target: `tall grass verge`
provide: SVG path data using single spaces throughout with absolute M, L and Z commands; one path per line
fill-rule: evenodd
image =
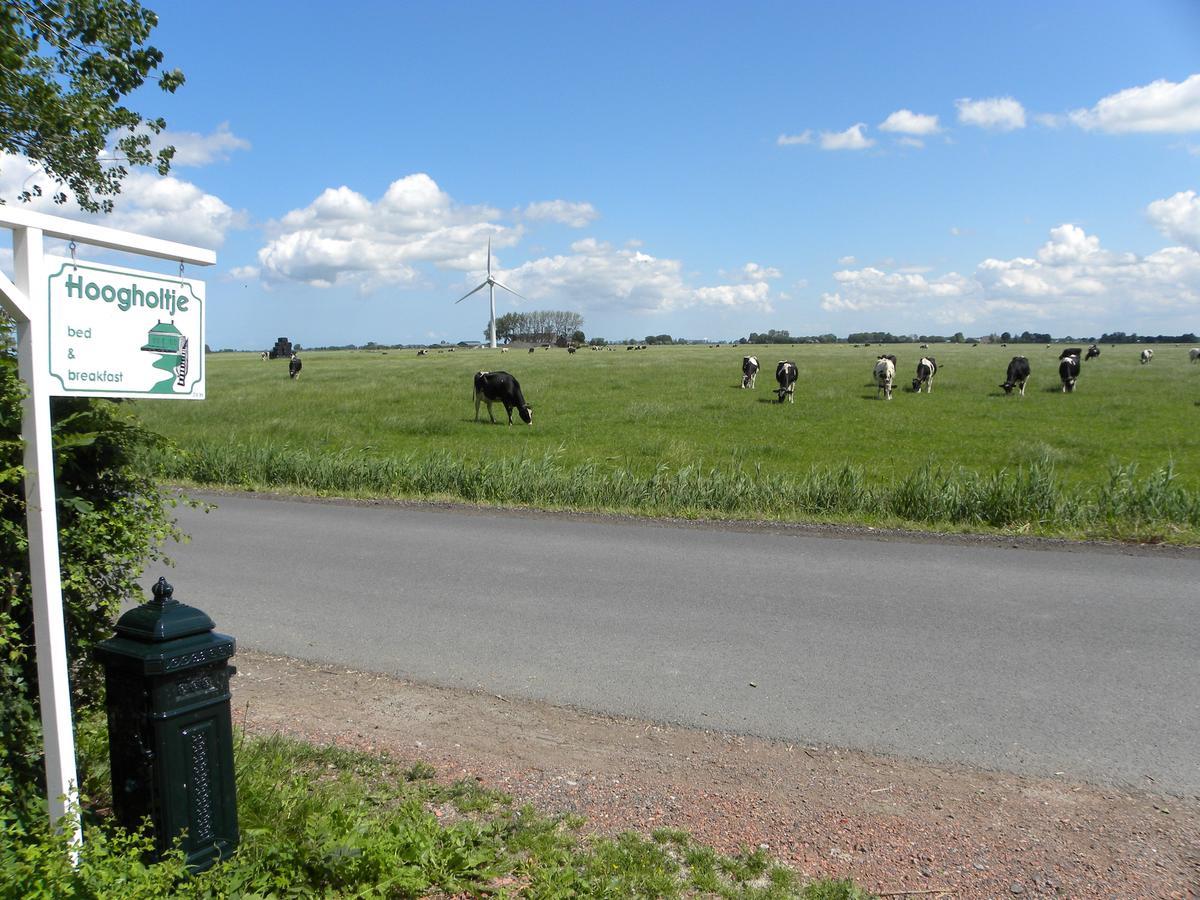
M 860 465 L 814 468 L 799 476 L 778 475 L 734 463 L 721 467 L 661 466 L 648 475 L 639 475 L 622 466 L 591 462 L 565 466 L 554 453 L 474 461 L 441 451 L 426 455 L 383 456 L 347 451 L 321 453 L 298 447 L 205 443 L 177 455 L 165 464 L 165 477 L 203 485 L 344 495 L 418 499 L 451 498 L 473 503 L 695 518 L 733 518 L 784 521 L 856 521 L 932 528 L 975 529 L 1113 539 L 1169 539 L 1195 543 L 1200 537 L 1200 496 L 1179 484 L 1172 463 L 1139 477 L 1136 465 L 1111 464 L 1107 482 L 1095 487 L 1067 486 L 1047 457 L 985 473 L 925 461 L 894 481 L 878 481 Z

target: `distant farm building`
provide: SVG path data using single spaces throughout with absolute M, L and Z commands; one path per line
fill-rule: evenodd
M 293 345 L 287 337 L 279 337 L 273 347 L 268 352 L 270 359 L 281 358 L 290 358 L 293 352 Z

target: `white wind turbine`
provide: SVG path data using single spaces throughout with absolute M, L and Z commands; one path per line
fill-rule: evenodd
M 522 299 L 527 299 L 522 295 L 499 282 L 492 276 L 491 269 L 490 236 L 488 242 L 487 279 L 454 303 L 460 303 L 468 297 L 485 287 L 489 287 L 491 317 L 489 326 L 490 330 L 490 345 L 493 350 L 497 347 L 495 326 L 496 320 L 494 291 L 497 286 Z

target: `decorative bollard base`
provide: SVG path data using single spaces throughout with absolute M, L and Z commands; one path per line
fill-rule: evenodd
M 148 817 L 153 825 L 157 854 L 161 855 L 182 835 L 181 846 L 192 869 L 200 872 L 235 851 L 239 841 L 237 819 L 229 681 L 236 671 L 227 661 L 235 652 L 235 639 L 213 631 L 213 622 L 204 612 L 172 599 L 173 588 L 161 577 L 153 588 L 154 600 L 124 614 L 116 625 L 117 636 L 99 644 L 95 654 L 105 667 L 114 811 L 121 825 L 135 829 Z

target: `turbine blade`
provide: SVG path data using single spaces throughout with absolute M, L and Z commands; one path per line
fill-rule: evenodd
M 529 300 L 528 299 L 514 290 L 499 282 L 494 279 L 493 278 L 492 283 L 506 291 L 510 293 L 523 299 Z
M 462 297 L 455 301 L 455 304 L 459 303 L 466 299 L 470 296 L 483 288 L 488 286 L 489 282 L 485 281 L 475 288 L 470 291 Z
M 487 272 L 490 277 L 491 274 L 491 257 L 490 248 L 491 240 L 489 235 L 488 241 L 488 245 Z

